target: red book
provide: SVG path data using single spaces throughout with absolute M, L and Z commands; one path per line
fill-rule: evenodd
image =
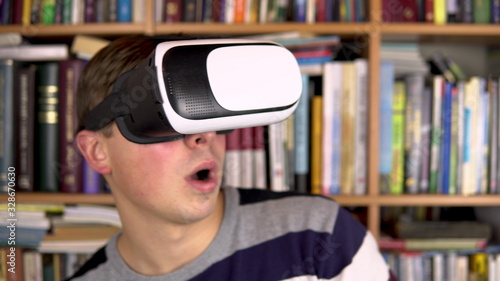
M 182 5 L 182 0 L 166 0 L 165 3 L 165 22 L 181 22 L 182 20 L 182 9 L 183 3 Z
M 60 168 L 61 192 L 72 193 L 77 193 L 82 192 L 82 159 L 75 142 L 75 135 L 78 124 L 76 109 L 76 92 L 78 79 L 85 65 L 85 60 L 73 60 L 60 61 L 60 120 L 59 124 L 60 128 L 60 160 L 61 166 Z

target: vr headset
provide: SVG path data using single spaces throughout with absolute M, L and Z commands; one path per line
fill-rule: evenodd
M 302 91 L 301 74 L 296 60 L 290 51 L 278 44 L 266 41 L 255 41 L 240 39 L 213 39 L 209 40 L 195 40 L 173 41 L 159 43 L 151 54 L 134 69 L 121 75 L 115 83 L 112 93 L 92 110 L 85 120 L 85 129 L 96 131 L 101 129 L 114 120 L 123 136 L 131 142 L 145 144 L 177 140 L 185 135 L 213 131 L 224 133 L 240 128 L 267 125 L 284 120 L 295 110 Z

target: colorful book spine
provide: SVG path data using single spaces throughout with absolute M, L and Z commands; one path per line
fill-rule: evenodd
M 422 140 L 420 160 L 419 185 L 419 193 L 429 193 L 429 183 L 430 161 L 430 155 L 432 120 L 432 90 L 426 86 L 422 100 L 422 114 L 421 137 Z
M 477 24 L 487 24 L 491 23 L 491 4 L 490 0 L 474 0 L 473 3 L 473 22 Z
M 60 112 L 59 132 L 60 140 L 60 151 L 59 153 L 61 166 L 60 169 L 60 176 L 61 182 L 60 191 L 68 193 L 78 193 L 82 192 L 82 159 L 76 144 L 75 137 L 78 124 L 76 109 L 76 93 L 78 80 L 85 65 L 85 61 L 79 60 L 65 60 L 60 63 Z
M 342 143 L 342 98 L 343 94 L 342 90 L 343 86 L 342 64 L 335 64 L 335 67 L 333 81 L 334 85 L 333 90 L 333 101 L 332 124 L 331 134 L 332 132 L 331 142 L 332 150 L 331 159 L 332 167 L 331 180 L 332 186 L 331 184 L 330 194 L 341 194 L 342 157 L 342 151 L 341 147 Z
M 438 181 L 439 164 L 441 160 L 440 157 L 440 152 L 442 132 L 441 118 L 442 96 L 445 80 L 444 76 L 438 75 L 433 77 L 433 92 L 432 125 L 431 148 L 430 154 L 431 159 L 430 168 L 429 191 L 431 193 L 437 193 Z
M 457 88 L 457 104 L 458 114 L 455 120 L 457 124 L 457 154 L 456 177 L 456 187 L 457 189 L 456 194 L 462 194 L 463 186 L 463 161 L 464 155 L 463 157 L 464 151 L 464 124 L 465 120 L 464 115 L 464 105 L 465 85 L 465 81 L 459 81 L 456 86 Z
M 391 158 L 391 163 L 389 181 L 389 193 L 393 195 L 404 194 L 404 179 L 405 157 L 405 128 L 406 94 L 406 85 L 403 81 L 397 80 L 393 86 L 393 96 L 392 115 L 390 123 L 392 126 L 391 138 L 388 143 L 391 143 L 391 151 L 389 154 Z
M 449 83 L 445 83 L 443 94 L 442 113 L 442 129 L 443 133 L 442 138 L 440 152 L 441 154 L 440 159 L 441 159 L 440 163 L 439 174 L 438 193 L 449 194 L 450 180 L 450 154 L 451 136 L 452 102 L 452 90 L 453 84 Z
M 458 155 L 459 147 L 458 149 L 459 135 L 459 126 L 458 121 L 460 117 L 459 98 L 458 89 L 455 85 L 451 90 L 451 103 L 450 138 L 450 146 L 449 179 L 449 190 L 448 194 L 457 194 L 458 190 L 457 182 L 458 176 Z
M 480 96 L 478 130 L 478 158 L 477 175 L 478 194 L 487 194 L 488 168 L 489 146 L 488 147 L 489 135 L 489 115 L 490 105 L 489 94 L 486 87 L 486 79 L 482 78 L 480 86 Z
M 332 62 L 324 64 L 322 88 L 323 92 L 323 114 L 322 129 L 323 135 L 322 146 L 322 194 L 329 194 L 334 190 L 332 185 L 333 173 L 333 151 L 336 147 L 332 140 L 334 125 L 333 127 L 334 103 L 334 95 L 336 90 L 335 87 L 341 86 L 340 80 L 342 73 L 342 66 L 341 62 Z M 338 194 L 338 189 L 337 192 L 331 194 Z
M 420 157 L 421 135 L 420 133 L 421 119 L 422 97 L 424 89 L 424 75 L 416 74 L 407 76 L 405 79 L 406 87 L 406 105 L 405 128 L 405 192 L 411 194 L 418 193 L 418 184 L 420 164 Z
M 309 120 L 310 107 L 309 86 L 309 76 L 304 74 L 302 76 L 302 86 L 303 84 L 302 93 L 295 114 L 294 120 L 295 124 L 294 136 L 295 140 L 295 174 L 296 190 L 300 192 L 307 192 L 309 184 L 307 180 L 309 173 L 309 143 L 310 139 Z
M 380 69 L 380 89 L 379 95 L 380 97 L 379 124 L 379 186 L 381 194 L 390 194 L 392 162 L 392 147 L 393 113 L 394 87 L 395 80 L 394 71 L 394 63 L 387 61 L 382 61 Z
M 59 168 L 57 163 L 59 163 L 59 84 L 59 64 L 56 62 L 46 62 L 38 65 L 37 74 L 37 138 L 36 142 L 37 144 L 38 158 L 36 166 L 38 188 L 40 191 L 53 192 L 59 191 Z
M 55 12 L 56 0 L 42 0 L 42 9 L 41 18 L 42 24 L 54 24 L 55 20 Z

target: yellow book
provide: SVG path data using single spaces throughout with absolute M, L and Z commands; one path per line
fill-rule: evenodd
M 321 174 L 322 166 L 322 118 L 323 96 L 316 95 L 312 98 L 311 109 L 311 173 L 311 194 L 322 194 L 322 172 Z
M 22 0 L 23 2 L 22 9 L 22 17 L 21 19 L 22 25 L 30 25 L 31 23 L 31 11 L 32 1 L 30 0 Z
M 406 91 L 406 84 L 402 81 L 396 81 L 394 85 L 393 117 L 392 142 L 392 161 L 390 193 L 394 195 L 401 194 L 404 192 L 405 145 L 405 125 Z
M 437 24 L 446 24 L 447 22 L 447 13 L 446 0 L 434 0 L 434 23 Z

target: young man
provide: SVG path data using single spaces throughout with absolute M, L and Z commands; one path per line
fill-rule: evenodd
M 332 200 L 318 196 L 221 187 L 225 148 L 225 136 L 214 131 L 187 135 L 178 140 L 148 144 L 140 144 L 129 141 L 119 131 L 115 121 L 98 131 L 84 129 L 84 120 L 90 111 L 110 94 L 114 84 L 120 75 L 134 68 L 155 49 L 155 40 L 136 37 L 126 37 L 114 41 L 100 52 L 90 61 L 80 79 L 78 87 L 78 110 L 80 129 L 77 138 L 79 149 L 91 167 L 103 175 L 112 192 L 124 228 L 89 260 L 70 280 L 254 280 L 390 280 L 389 270 L 378 250 L 376 242 L 371 234 L 345 210 Z

